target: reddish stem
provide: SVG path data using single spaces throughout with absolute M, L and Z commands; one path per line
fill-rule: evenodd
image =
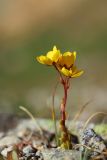
M 70 77 L 66 77 L 64 78 L 57 67 L 55 63 L 54 66 L 58 72 L 60 77 L 60 81 L 63 86 L 64 92 L 64 96 L 62 100 L 61 107 L 61 119 L 60 124 L 62 133 L 61 142 L 62 143 L 66 144 L 67 145 L 69 143 L 68 149 L 70 147 L 70 143 L 69 134 L 65 124 L 66 118 L 66 113 L 65 109 L 66 109 L 67 96 L 67 92 L 69 88 L 69 84 L 70 86 L 69 81 Z
M 66 114 L 65 111 L 67 99 L 67 96 L 68 84 L 66 80 L 66 78 L 62 84 L 64 89 L 64 96 L 62 100 L 61 107 L 61 119 L 63 122 L 65 126 L 66 115 L 64 114 Z
M 65 111 L 66 107 L 67 97 L 67 92 L 69 88 L 69 80 L 67 77 L 64 81 L 64 83 L 62 83 L 64 90 L 64 96 L 62 100 L 61 107 L 61 119 L 60 124 L 62 133 L 61 140 L 61 144 L 64 144 L 68 149 L 72 147 L 70 140 L 70 138 L 68 130 L 65 123 L 66 119 L 66 109 Z
M 55 68 L 58 72 L 60 77 L 61 84 L 63 85 L 64 91 L 64 96 L 62 100 L 61 107 L 61 119 L 64 126 L 65 126 L 66 115 L 64 114 L 66 114 L 65 110 L 67 99 L 67 92 L 69 88 L 69 79 L 71 78 L 67 77 L 64 79 L 62 75 L 57 67 L 55 63 L 53 64 Z

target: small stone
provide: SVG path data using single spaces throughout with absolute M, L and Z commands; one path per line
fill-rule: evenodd
M 7 146 L 19 143 L 20 141 L 16 136 L 12 135 L 11 136 L 7 136 L 1 139 L 0 140 L 0 147 L 5 146 Z
M 1 153 L 2 156 L 7 157 L 7 153 L 13 150 L 13 146 L 9 146 L 8 148 L 4 148 Z
M 83 133 L 81 137 L 81 141 L 82 145 L 84 145 L 89 147 L 93 149 L 94 150 L 90 152 L 92 153 L 89 153 L 89 157 L 93 158 L 94 157 L 100 155 L 103 151 L 107 149 L 107 145 L 106 147 L 105 142 L 103 138 L 97 134 L 96 133 L 94 130 L 89 128 L 90 129 L 86 129 Z M 83 154 L 85 152 L 85 148 L 83 147 L 81 147 L 80 150 L 82 150 Z
M 29 136 L 33 133 L 32 132 L 31 130 L 27 128 L 24 128 L 22 129 L 16 133 L 17 137 L 22 138 Z
M 36 148 L 39 150 L 42 150 L 47 148 L 47 147 L 44 143 L 43 145 L 43 141 L 39 140 L 37 141 L 33 140 L 32 143 L 33 148 L 37 149 Z
M 23 153 L 25 154 L 30 153 L 34 153 L 36 151 L 30 146 L 32 145 L 29 145 L 23 148 Z
M 43 156 L 44 160 L 80 160 L 81 156 L 81 153 L 78 151 L 68 150 L 56 149 L 52 149 L 50 150 L 46 150 L 42 151 Z
M 36 160 L 40 160 L 37 158 L 40 158 L 40 153 L 36 150 L 38 149 L 34 148 L 30 145 L 29 145 L 23 148 L 23 154 L 24 160 L 29 160 L 27 159 Z

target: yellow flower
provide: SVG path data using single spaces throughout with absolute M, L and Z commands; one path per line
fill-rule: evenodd
M 60 72 L 64 74 L 65 76 L 72 77 L 73 78 L 78 77 L 82 75 L 84 71 L 82 70 L 78 71 L 80 70 L 76 70 L 78 69 L 74 66 L 72 67 L 69 69 L 68 69 L 64 67 L 60 69 Z
M 64 67 L 68 69 L 73 66 L 74 62 L 75 64 L 76 56 L 76 52 L 66 52 L 61 56 L 60 57 L 58 63 L 59 67 L 62 67 L 60 68 Z
M 39 63 L 49 65 L 53 65 L 53 63 L 57 63 L 58 60 L 61 55 L 60 50 L 57 49 L 56 46 L 54 46 L 52 51 L 50 51 L 45 55 L 47 56 L 40 55 L 42 56 L 39 56 L 36 58 Z
M 64 75 L 70 77 L 78 77 L 83 74 L 83 72 L 81 69 L 80 71 L 78 70 L 77 69 L 74 64 L 75 64 L 76 56 L 76 52 L 66 52 L 62 54 L 61 54 L 60 50 L 57 49 L 56 46 L 54 46 L 52 51 L 49 51 L 45 56 L 43 55 L 39 56 L 36 58 L 39 63 L 51 66 L 52 65 L 54 65 L 59 71 L 60 72 Z

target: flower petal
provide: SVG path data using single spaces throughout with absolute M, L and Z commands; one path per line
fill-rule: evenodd
M 76 54 L 77 54 L 75 50 L 73 53 L 74 58 L 74 62 L 76 59 Z
M 52 65 L 52 61 L 48 58 L 45 56 L 42 55 L 37 57 L 36 58 L 39 63 L 48 65 Z
M 69 76 L 69 78 L 72 74 L 72 70 L 69 70 L 64 67 L 60 70 L 65 76 Z
M 53 51 L 57 51 L 57 47 L 55 45 L 53 48 Z
M 83 70 L 79 71 L 78 71 L 74 73 L 73 73 L 71 77 L 73 77 L 73 78 L 81 76 L 84 72 Z
M 61 57 L 61 59 L 60 57 L 58 64 L 59 62 L 59 66 L 66 67 L 68 69 L 74 64 L 75 60 L 74 54 L 70 52 L 65 52 Z
M 63 53 L 63 56 L 71 56 L 72 54 L 72 52 L 67 52 Z
M 56 46 L 54 46 L 53 49 L 53 51 L 49 51 L 46 56 L 51 60 L 54 62 L 57 62 L 58 60 L 61 55 L 60 50 L 57 50 Z

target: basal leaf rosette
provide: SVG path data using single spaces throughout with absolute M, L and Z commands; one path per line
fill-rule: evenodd
M 52 63 L 57 63 L 59 59 L 59 58 L 61 55 L 60 50 L 57 49 L 56 46 L 54 46 L 52 51 L 49 51 L 45 56 L 43 55 L 39 56 L 36 58 L 39 63 L 51 66 L 52 65 L 54 64 Z

